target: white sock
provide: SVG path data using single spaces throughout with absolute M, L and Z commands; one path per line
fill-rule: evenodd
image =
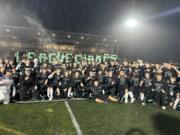
M 125 96 L 125 103 L 128 103 L 128 93 L 125 93 L 124 98 Z
M 50 89 L 50 97 L 54 98 L 53 97 L 53 89 Z
M 67 95 L 69 97 L 71 97 L 71 91 L 69 89 Z
M 179 98 L 175 98 L 177 99 L 174 101 L 173 109 L 177 109 L 176 108 L 180 100 Z
M 134 99 L 134 96 L 131 90 L 130 92 L 128 92 L 129 95 L 131 99 Z
M 130 92 L 128 92 L 129 95 L 131 99 L 131 103 L 135 102 L 134 101 L 134 96 L 131 90 Z
M 140 95 L 140 100 L 143 101 L 144 101 L 144 94 L 142 92 Z
M 47 93 L 48 99 L 50 96 L 50 91 L 51 90 L 47 89 Z

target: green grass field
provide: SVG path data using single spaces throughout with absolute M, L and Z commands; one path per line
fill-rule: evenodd
M 64 104 L 64 102 L 55 102 L 53 103 L 46 103 L 26 104 L 17 104 L 1 105 L 0 108 L 0 135 L 76 135 L 76 131 L 73 126 L 71 122 L 71 120 L 67 110 Z
M 79 124 L 84 135 L 180 135 L 180 112 L 175 111 L 168 109 L 165 111 L 161 110 L 160 107 L 152 105 L 142 106 L 139 104 L 112 104 L 114 103 L 106 104 L 96 104 L 91 101 L 69 101 L 69 104 Z M 0 135 L 76 135 L 76 131 L 72 124 L 70 116 L 63 102 L 54 102 L 52 103 L 47 103 L 25 104 L 20 104 L 0 105 Z

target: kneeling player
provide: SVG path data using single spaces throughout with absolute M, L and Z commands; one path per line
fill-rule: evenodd
M 96 79 L 93 83 L 93 87 L 91 89 L 90 98 L 94 99 L 96 103 L 106 103 L 105 99 L 106 100 L 107 99 L 105 95 L 105 91 L 101 89 L 103 88 L 100 86 L 98 81 Z

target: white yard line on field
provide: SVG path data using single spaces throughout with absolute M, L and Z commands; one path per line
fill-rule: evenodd
M 65 105 L 69 113 L 73 124 L 77 132 L 77 135 L 83 135 L 82 131 L 75 117 L 75 116 L 72 111 L 69 105 L 68 101 L 65 101 Z

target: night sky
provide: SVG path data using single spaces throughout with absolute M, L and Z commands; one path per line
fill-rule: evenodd
M 153 60 L 157 58 L 167 60 L 171 59 L 176 61 L 180 61 L 180 55 L 179 57 L 180 47 L 179 43 L 180 41 L 180 10 L 175 11 L 169 15 L 161 16 L 160 15 L 176 8 L 180 7 L 180 0 L 0 0 L 0 24 L 7 25 L 23 27 L 34 27 L 35 23 L 46 29 L 65 31 L 82 33 L 86 33 L 102 35 L 112 35 L 122 41 L 122 48 L 124 54 L 128 53 L 127 57 L 144 57 L 148 59 L 150 56 Z M 134 17 L 135 16 L 141 20 L 149 20 L 143 23 L 147 26 L 141 33 L 133 35 L 132 33 L 127 38 L 127 31 L 125 35 L 124 34 L 123 30 L 118 28 L 122 23 L 130 17 Z M 154 15 L 156 18 L 152 19 Z M 131 46 L 137 46 L 135 48 Z M 144 36 L 142 39 L 142 35 Z

